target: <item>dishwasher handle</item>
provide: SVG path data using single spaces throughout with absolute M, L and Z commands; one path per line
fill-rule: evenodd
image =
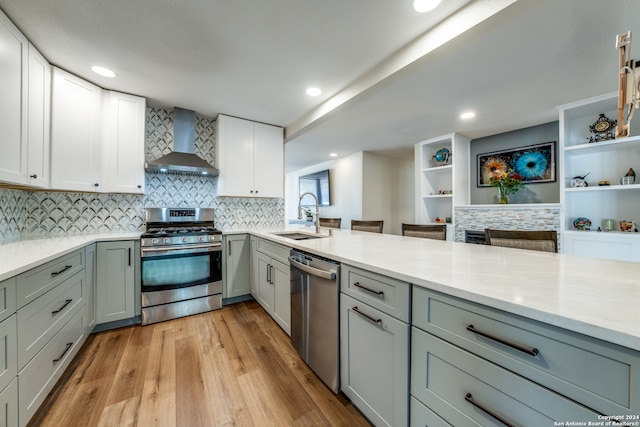
M 288 258 L 291 265 L 309 274 L 320 277 L 324 279 L 333 280 L 336 278 L 336 273 L 331 271 L 327 271 L 314 268 L 299 262 L 294 259 L 290 256 Z

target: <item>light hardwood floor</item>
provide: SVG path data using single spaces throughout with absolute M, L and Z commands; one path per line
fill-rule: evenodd
M 91 335 L 63 377 L 31 421 L 29 426 L 145 426 L 213 427 L 219 426 L 371 426 L 343 395 L 336 396 L 320 381 L 299 357 L 291 345 L 288 337 L 255 301 L 231 305 L 216 311 L 146 326 L 135 326 Z

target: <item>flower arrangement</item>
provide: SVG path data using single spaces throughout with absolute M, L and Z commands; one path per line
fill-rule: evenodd
M 504 172 L 496 171 L 491 177 L 489 181 L 490 185 L 496 187 L 498 190 L 498 196 L 500 204 L 508 204 L 509 200 L 509 195 L 517 193 L 520 190 L 524 188 L 523 177 L 519 174 L 509 170 Z

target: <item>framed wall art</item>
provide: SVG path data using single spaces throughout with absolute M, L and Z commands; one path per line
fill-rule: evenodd
M 490 186 L 490 178 L 503 172 L 512 171 L 521 175 L 524 183 L 542 183 L 555 181 L 555 152 L 556 140 L 544 143 L 512 149 L 480 154 L 477 155 L 477 164 L 478 174 L 477 187 L 484 187 Z

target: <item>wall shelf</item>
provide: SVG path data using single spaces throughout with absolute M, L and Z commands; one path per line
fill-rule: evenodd
M 590 136 L 589 126 L 598 119 L 599 114 L 603 114 L 612 119 L 617 119 L 617 93 L 610 94 L 559 107 L 560 130 L 561 178 L 565 181 L 561 188 L 563 252 L 576 255 L 633 261 L 640 261 L 640 233 L 616 231 L 604 232 L 595 231 L 602 223 L 602 219 L 613 219 L 617 229 L 619 221 L 624 220 L 640 223 L 640 123 L 637 119 L 631 124 L 630 137 L 591 143 L 587 143 Z M 572 221 L 578 217 L 588 217 L 592 223 L 591 231 L 574 230 Z M 629 168 L 633 168 L 638 174 L 636 185 L 618 185 L 619 179 L 626 174 Z M 571 187 L 572 177 L 587 175 L 588 187 Z M 600 180 L 609 180 L 612 185 L 604 186 L 597 185 Z

